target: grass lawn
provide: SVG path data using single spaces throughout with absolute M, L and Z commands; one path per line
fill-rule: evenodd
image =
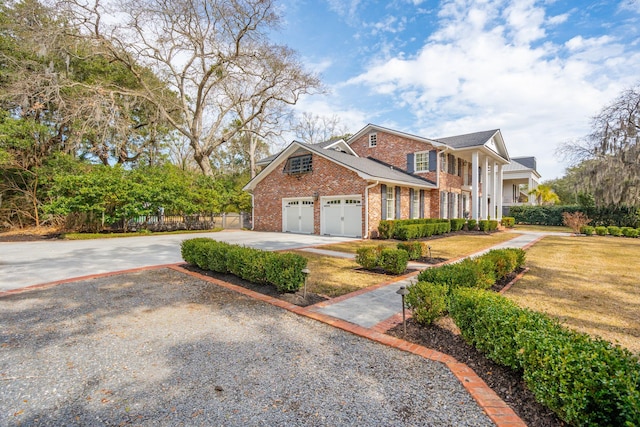
M 308 267 L 310 272 L 307 282 L 307 291 L 325 295 L 332 297 L 343 295 L 364 288 L 388 281 L 393 280 L 395 276 L 389 276 L 361 271 L 355 271 L 359 266 L 355 261 L 347 259 L 327 256 L 312 253 L 304 251 L 289 251 L 303 256 L 308 259 Z
M 640 255 L 640 240 L 618 237 L 566 237 L 548 236 L 528 250 L 527 261 L 530 271 L 505 294 L 520 305 L 549 314 L 560 319 L 566 325 L 573 328 L 624 346 L 635 353 L 640 355 L 640 285 L 638 270 Z
M 443 258 L 450 259 L 468 255 L 486 248 L 517 237 L 517 234 L 506 232 L 500 232 L 491 234 L 461 234 L 430 239 L 425 241 L 431 248 L 431 256 L 439 258 Z M 400 241 L 394 240 L 362 240 L 322 246 L 319 248 L 323 249 L 351 253 L 355 254 L 358 248 L 364 246 L 374 246 L 381 245 L 388 247 L 395 248 Z

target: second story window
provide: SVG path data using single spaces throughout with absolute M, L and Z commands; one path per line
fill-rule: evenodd
M 370 134 L 369 135 L 369 147 L 376 147 L 377 145 L 377 135 L 376 133 L 372 133 Z
M 287 161 L 285 166 L 284 173 L 289 174 L 299 174 L 308 173 L 312 171 L 312 154 L 302 155 L 303 156 L 290 157 Z
M 429 170 L 429 152 L 422 152 L 420 153 L 416 153 L 415 156 L 415 172 L 428 172 Z

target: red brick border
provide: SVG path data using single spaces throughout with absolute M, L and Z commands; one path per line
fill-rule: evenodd
M 396 315 L 375 326 L 379 330 L 370 329 L 298 306 L 260 293 L 185 269 L 177 265 L 171 265 L 169 268 L 215 284 L 306 317 L 316 320 L 354 334 L 385 345 L 418 355 L 424 358 L 444 363 L 461 383 L 491 420 L 499 427 L 526 427 L 526 425 L 517 415 L 471 368 L 448 355 L 380 332 L 383 324 L 397 320 Z M 353 296 L 355 292 L 348 295 Z

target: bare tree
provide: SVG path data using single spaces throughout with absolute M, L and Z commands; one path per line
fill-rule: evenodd
M 584 186 L 581 190 L 587 191 L 593 194 L 597 205 L 618 204 L 634 206 L 640 205 L 640 84 L 625 91 L 616 99 L 592 119 L 592 132 L 583 139 L 565 144 L 561 148 L 561 152 L 576 164 L 580 164 L 579 172 Z
M 341 122 L 337 115 L 327 116 L 314 115 L 305 111 L 298 119 L 294 125 L 293 129 L 297 138 L 306 143 L 313 144 L 323 142 L 337 138 L 348 138 L 347 129 Z
M 213 175 L 209 157 L 216 147 L 231 139 L 249 123 L 261 116 L 267 104 L 274 102 L 295 104 L 301 94 L 309 93 L 320 85 L 317 77 L 304 71 L 288 48 L 268 44 L 268 31 L 277 26 L 279 18 L 275 12 L 272 0 L 122 0 L 117 9 L 118 23 L 109 25 L 105 23 L 108 13 L 98 0 L 67 0 L 78 23 L 91 33 L 113 59 L 127 66 L 136 77 L 142 89 L 135 92 L 157 107 L 163 117 L 189 141 L 195 160 L 205 175 Z M 146 69 L 150 70 L 169 86 L 169 93 L 164 86 L 151 84 L 144 77 Z M 257 107 L 242 117 L 237 113 L 239 104 L 251 104 Z M 242 126 L 230 126 L 231 121 L 242 120 Z

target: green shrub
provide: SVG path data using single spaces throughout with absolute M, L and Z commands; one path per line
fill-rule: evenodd
M 490 230 L 490 221 L 488 220 L 479 220 L 478 223 L 478 227 L 480 231 L 487 232 Z
M 482 256 L 490 260 L 493 265 L 493 269 L 497 280 L 503 279 L 517 268 L 518 256 L 516 252 L 509 249 L 496 249 L 490 251 Z
M 622 227 L 621 230 L 621 234 L 626 237 L 630 237 L 633 238 L 638 237 L 638 230 L 634 228 L 630 227 Z
M 394 232 L 394 221 L 390 220 L 381 220 L 378 227 L 379 238 L 384 239 L 389 239 L 393 236 Z
M 581 226 L 580 232 L 581 234 L 585 234 L 587 236 L 592 236 L 594 233 L 595 228 L 592 226 L 583 226 L 582 228 Z
M 596 234 L 600 236 L 604 236 L 607 235 L 607 227 L 603 226 L 596 226 L 595 229 Z
M 418 281 L 424 281 L 436 284 L 445 284 L 450 287 L 474 287 L 484 289 L 490 288 L 496 281 L 492 263 L 488 259 L 481 257 L 471 259 L 468 258 L 453 264 L 447 264 L 439 267 L 431 268 L 422 271 L 418 276 Z
M 452 219 L 450 220 L 451 226 L 451 231 L 461 231 L 464 226 L 466 222 L 466 219 Z
M 380 247 L 367 246 L 358 248 L 355 260 L 359 265 L 368 270 L 372 270 L 376 268 L 379 263 L 379 259 L 381 250 Z
M 383 249 L 381 252 L 379 262 L 379 266 L 389 273 L 398 275 L 403 273 L 406 269 L 408 264 L 409 255 L 406 251 L 398 249 Z
M 489 224 L 488 231 L 493 231 L 497 230 L 499 225 L 499 221 L 495 220 L 489 220 Z
M 276 289 L 280 292 L 296 292 L 304 283 L 304 275 L 301 271 L 307 266 L 307 259 L 298 254 L 286 253 L 282 253 L 272 258 L 266 267 L 266 275 L 268 282 L 275 285 Z
M 422 257 L 423 253 L 423 243 L 415 241 L 414 242 L 402 243 L 397 243 L 397 249 L 405 250 L 408 254 L 410 260 L 416 260 Z
M 207 268 L 208 261 L 206 251 L 208 245 L 215 241 L 209 238 L 193 238 L 195 239 L 184 240 L 181 244 L 181 254 L 183 259 L 188 263 L 203 269 Z
M 467 227 L 469 231 L 473 231 L 476 230 L 478 223 L 477 225 L 477 220 L 473 219 L 469 219 L 467 222 Z
M 520 269 L 520 268 L 524 267 L 526 260 L 526 252 L 524 249 L 520 248 L 511 248 L 508 250 L 510 250 L 516 254 L 516 269 Z
M 405 241 L 415 239 L 421 237 L 421 230 L 423 226 L 419 224 L 412 224 L 410 225 L 395 225 L 394 230 L 393 237 L 396 239 Z
M 419 323 L 425 325 L 430 325 L 435 320 L 443 316 L 446 311 L 447 303 L 448 286 L 429 283 L 420 281 L 408 287 L 409 293 L 406 297 L 406 304 L 412 310 L 413 318 Z
M 608 233 L 612 236 L 621 236 L 621 230 L 619 227 L 615 226 L 608 226 L 607 229 Z
M 210 244 L 206 253 L 207 259 L 206 269 L 209 270 L 220 273 L 225 274 L 229 272 L 227 268 L 227 254 L 229 250 L 232 245 L 228 244 L 224 242 L 219 242 L 215 241 Z
M 515 224 L 515 218 L 511 217 L 502 217 L 501 221 L 501 225 L 505 227 L 506 228 L 513 228 Z
M 518 307 L 515 303 L 499 294 L 482 290 L 461 288 L 453 290 L 450 297 L 448 309 L 451 316 L 459 328 L 464 339 L 470 344 L 487 355 L 491 360 L 516 370 L 521 370 L 521 362 L 519 356 L 520 346 L 516 341 L 516 334 L 520 328 L 529 323 L 526 315 L 533 314 Z
M 520 350 L 525 382 L 538 401 L 549 407 L 565 421 L 573 425 L 624 426 L 640 425 L 640 363 L 630 352 L 603 340 L 591 338 L 587 335 L 566 329 L 557 324 L 547 322 L 534 328 L 520 329 L 515 335 Z
M 499 294 L 473 289 L 458 288 L 451 291 L 449 298 L 448 310 L 465 339 L 496 362 L 523 372 L 525 382 L 537 399 L 555 412 L 566 422 L 572 425 L 632 426 L 640 424 L 640 365 L 637 358 L 628 351 L 602 340 L 564 328 L 558 322 L 543 314 L 520 308 L 516 304 Z

